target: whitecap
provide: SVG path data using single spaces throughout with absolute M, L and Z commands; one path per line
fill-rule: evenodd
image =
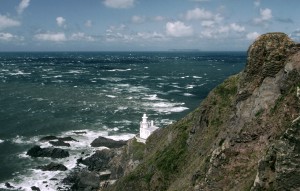
M 193 78 L 197 79 L 201 79 L 203 77 L 199 76 L 193 76 Z
M 187 84 L 186 89 L 192 89 L 196 86 L 194 85 L 188 85 Z
M 190 97 L 191 96 L 195 96 L 192 94 L 188 93 L 184 93 L 184 96 Z
M 5 141 L 1 139 L 0 138 L 0 143 L 3 143 Z
M 118 96 L 110 95 L 106 95 L 106 97 L 112 98 L 116 98 Z

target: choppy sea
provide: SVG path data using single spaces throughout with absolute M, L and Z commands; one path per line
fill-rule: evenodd
M 31 158 L 26 155 L 27 150 L 37 143 L 40 138 L 47 135 L 64 136 L 71 136 L 80 142 L 70 142 L 70 157 L 63 159 L 55 159 L 54 161 L 62 163 L 70 170 L 75 166 L 81 152 L 91 153 L 95 150 L 88 145 L 100 135 L 118 140 L 125 140 L 133 137 L 139 131 L 139 123 L 143 113 L 148 113 L 149 119 L 154 120 L 155 125 L 162 128 L 174 122 L 195 109 L 211 90 L 229 76 L 240 72 L 245 66 L 246 52 L 22 52 L 20 53 L 0 53 L 0 190 L 5 188 L 6 182 L 22 190 L 31 190 L 30 186 L 36 186 L 43 190 L 56 190 L 60 180 L 68 172 L 46 172 L 36 169 L 37 166 L 47 164 L 54 159 L 38 158 Z M 84 131 L 86 134 L 76 134 L 77 131 Z M 45 147 L 49 147 L 48 143 L 43 143 Z

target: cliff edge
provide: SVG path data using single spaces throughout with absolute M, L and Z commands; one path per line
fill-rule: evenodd
M 138 165 L 126 172 L 124 176 L 105 190 L 126 190 L 134 191 L 147 190 L 151 191 L 164 190 L 258 190 L 300 190 L 300 121 L 298 117 L 300 113 L 300 101 L 297 95 L 297 87 L 300 87 L 300 47 L 283 33 L 269 33 L 259 37 L 249 48 L 247 62 L 245 70 L 238 74 L 230 77 L 212 91 L 196 110 L 177 122 L 165 128 L 160 129 L 150 136 L 145 147 L 140 154 Z

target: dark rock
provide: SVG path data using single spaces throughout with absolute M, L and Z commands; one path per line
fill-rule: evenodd
M 59 179 L 55 178 L 52 178 L 48 180 L 54 181 L 57 181 Z
M 70 147 L 70 144 L 69 143 L 65 143 L 64 141 L 59 140 L 57 141 L 50 141 L 48 142 L 54 146 L 63 146 Z
M 39 141 L 45 142 L 48 141 L 56 140 L 59 139 L 55 136 L 49 135 L 51 136 L 46 136 L 41 138 Z
M 31 156 L 32 157 L 45 157 L 58 158 L 62 158 L 69 157 L 69 152 L 63 149 L 55 148 L 42 148 L 39 146 L 35 146 L 28 150 L 27 155 Z
M 70 141 L 79 142 L 77 140 L 71 137 L 61 137 L 63 138 L 58 138 L 59 141 Z
M 97 171 L 106 169 L 110 166 L 108 166 L 110 160 L 114 155 L 113 151 L 106 149 L 100 151 L 96 151 L 96 153 L 89 157 L 80 161 L 78 159 L 78 163 L 79 162 L 89 167 L 87 168 L 92 171 L 95 170 Z
M 118 148 L 123 146 L 126 145 L 126 141 L 117 141 L 103 137 L 99 136 L 101 137 L 99 137 L 92 142 L 91 145 L 93 147 L 98 147 L 102 146 L 110 148 Z
M 74 172 L 68 175 L 68 177 L 63 180 L 63 183 L 70 185 L 72 185 L 71 188 L 71 190 L 79 190 L 92 191 L 96 191 L 99 187 L 99 183 L 100 179 L 98 174 L 95 172 L 90 172 L 86 170 L 84 170 L 80 172 Z
M 40 169 L 44 171 L 66 171 L 67 169 L 68 168 L 63 165 L 58 163 L 51 162 L 51 163 L 45 166 L 43 166 L 37 167 Z
M 7 188 L 13 189 L 15 187 L 13 186 L 8 182 L 6 182 L 5 185 Z
M 32 191 L 40 191 L 40 189 L 38 187 L 34 186 L 31 187 Z
M 73 133 L 79 135 L 83 134 L 87 134 L 87 132 L 83 131 L 76 131 Z

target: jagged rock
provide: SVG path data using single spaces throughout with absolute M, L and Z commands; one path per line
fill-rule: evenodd
M 247 62 L 243 77 L 241 80 L 241 87 L 244 91 L 251 92 L 260 85 L 264 78 L 269 77 L 273 77 L 284 67 L 284 63 L 287 58 L 289 54 L 289 49 L 296 45 L 286 34 L 282 33 L 269 33 L 260 36 L 248 49 L 248 55 Z
M 62 158 L 69 157 L 69 152 L 65 150 L 57 148 L 42 148 L 39 146 L 35 146 L 28 150 L 27 155 L 31 156 L 32 157 L 45 157 L 58 158 Z
M 117 141 L 103 137 L 99 136 L 98 138 L 94 140 L 91 144 L 92 147 L 100 147 L 102 146 L 110 148 L 118 148 L 123 146 L 126 145 L 126 141 Z
M 33 191 L 40 191 L 40 188 L 36 187 L 37 186 L 32 186 L 31 189 Z
M 58 138 L 59 141 L 70 141 L 79 142 L 77 140 L 71 137 L 61 137 L 63 138 Z
M 65 141 L 60 140 L 56 141 L 50 141 L 48 142 L 54 146 L 63 146 L 70 147 L 70 144 L 68 143 L 63 142 Z
M 45 142 L 48 141 L 57 140 L 58 138 L 58 137 L 50 135 L 48 136 L 42 137 L 39 141 Z
M 288 129 L 287 129 L 283 135 L 280 139 L 270 146 L 264 158 L 259 162 L 257 175 L 253 186 L 251 190 L 296 190 L 300 188 L 300 157 L 300 126 L 299 122 Z
M 84 159 L 77 161 L 87 166 L 90 171 L 92 171 L 97 170 L 95 171 L 103 170 L 107 169 L 109 167 L 108 165 L 110 160 L 114 155 L 113 151 L 107 149 L 103 149 L 105 150 L 96 151 L 96 153 L 89 157 L 85 159 Z
M 9 182 L 6 182 L 5 185 L 7 188 L 12 189 L 16 187 L 12 186 Z
M 98 174 L 99 173 L 94 172 L 86 171 L 88 170 L 83 170 L 83 171 L 75 173 L 70 174 L 68 177 L 63 180 L 63 183 L 72 185 L 71 188 L 71 190 L 97 191 L 99 187 L 99 184 L 100 178 Z
M 66 171 L 67 169 L 67 167 L 61 164 L 52 162 L 50 164 L 43 166 L 37 167 L 40 169 L 44 171 Z

